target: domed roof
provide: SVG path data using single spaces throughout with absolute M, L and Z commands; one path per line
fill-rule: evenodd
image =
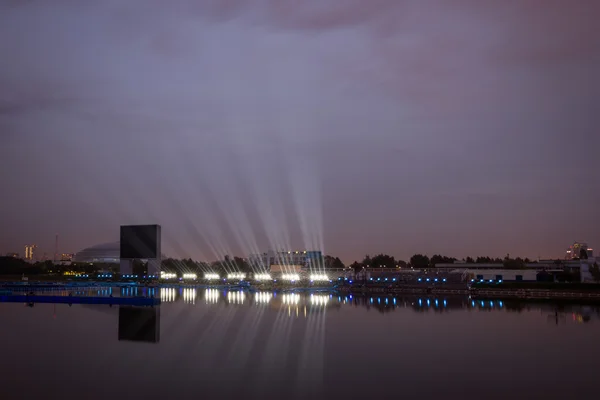
M 86 248 L 76 253 L 73 261 L 78 262 L 93 262 L 116 263 L 120 262 L 120 242 L 112 242 L 110 243 L 106 243 L 100 244 Z

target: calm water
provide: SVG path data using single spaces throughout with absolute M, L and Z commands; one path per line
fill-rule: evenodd
M 2 399 L 34 398 L 71 399 L 141 399 L 284 398 L 370 398 L 381 395 L 386 398 L 561 399 L 598 399 L 597 384 L 600 359 L 600 311 L 596 306 L 542 304 L 490 301 L 472 301 L 466 298 L 389 297 L 355 298 L 324 295 L 289 295 L 266 293 L 256 294 L 210 290 L 162 290 L 163 306 L 141 310 L 124 307 L 37 304 L 31 307 L 20 304 L 0 303 L 0 337 L 3 358 L 0 390 Z

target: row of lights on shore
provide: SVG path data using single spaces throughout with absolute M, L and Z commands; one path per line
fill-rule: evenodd
M 319 282 L 330 281 L 330 278 L 324 274 L 314 274 L 310 275 L 310 281 Z M 300 281 L 301 279 L 299 274 L 283 274 L 281 278 L 282 280 L 291 282 Z M 259 281 L 277 281 L 269 274 L 263 273 L 265 274 L 258 274 L 254 275 L 254 280 Z M 246 274 L 242 273 L 230 273 L 226 279 L 233 280 L 242 280 L 246 279 Z M 198 275 L 193 273 L 186 273 L 182 275 L 182 280 L 198 280 Z M 208 273 L 204 275 L 204 280 L 220 280 L 221 278 L 218 274 Z M 178 274 L 163 272 L 161 275 L 161 279 L 176 279 Z

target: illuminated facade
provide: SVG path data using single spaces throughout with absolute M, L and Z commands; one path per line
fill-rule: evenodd
M 268 269 L 273 265 L 286 266 L 301 266 L 307 268 L 317 268 L 323 264 L 323 256 L 321 251 L 309 251 L 303 250 L 301 251 L 270 251 L 260 254 L 254 254 L 249 256 L 249 262 L 251 266 Z
M 38 247 L 34 244 L 30 245 L 26 245 L 25 248 L 25 254 L 24 259 L 30 261 L 34 260 L 34 257 L 35 249 Z
M 587 243 L 576 242 L 567 249 L 565 259 L 570 260 L 577 259 L 581 258 L 581 252 L 584 251 L 588 258 L 593 258 L 593 249 L 589 247 Z
M 63 253 L 62 255 L 61 253 L 60 261 L 72 261 L 75 255 L 71 253 Z

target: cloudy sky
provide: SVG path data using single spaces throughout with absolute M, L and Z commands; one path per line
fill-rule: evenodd
M 168 255 L 212 260 L 224 254 L 245 254 L 270 248 L 320 248 L 349 262 L 382 251 L 405 259 L 418 252 L 455 256 L 484 255 L 560 256 L 574 239 L 600 247 L 600 35 L 600 2 L 593 0 L 512 0 L 488 2 L 477 0 L 205 0 L 104 0 L 0 0 L 0 252 L 22 251 L 26 242 L 52 254 L 56 232 L 63 252 L 117 239 L 120 223 L 160 223 L 163 227 L 163 248 Z

